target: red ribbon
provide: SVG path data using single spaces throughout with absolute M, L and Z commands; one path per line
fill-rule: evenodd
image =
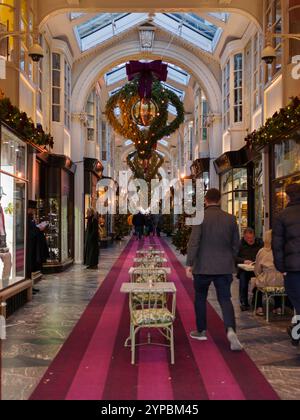
M 144 63 L 137 61 L 130 61 L 126 66 L 128 80 L 131 81 L 136 77 L 140 75 L 139 82 L 139 86 L 138 90 L 141 99 L 145 98 L 147 99 L 151 99 L 152 89 L 153 77 L 157 78 L 160 81 L 166 81 L 168 76 L 167 64 L 163 64 L 161 60 L 156 60 L 149 63 Z

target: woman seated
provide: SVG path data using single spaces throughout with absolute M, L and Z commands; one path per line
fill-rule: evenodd
M 264 248 L 261 249 L 257 255 L 255 266 L 255 272 L 256 278 L 253 285 L 254 287 L 253 293 L 257 293 L 257 288 L 263 288 L 270 287 L 279 288 L 284 287 L 284 277 L 281 273 L 276 270 L 274 263 L 274 259 L 271 245 L 272 243 L 272 230 L 265 232 L 264 241 Z M 257 312 L 257 316 L 264 316 L 263 307 L 263 296 L 261 292 L 258 293 Z M 277 315 L 281 315 L 282 311 L 281 306 L 281 297 L 275 297 L 275 307 L 273 313 Z

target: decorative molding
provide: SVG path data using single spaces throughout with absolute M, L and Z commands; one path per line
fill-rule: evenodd
M 76 113 L 77 112 L 73 113 L 72 114 L 72 119 L 75 120 L 79 120 L 79 122 L 85 126 L 87 126 L 88 122 L 88 116 L 86 112 L 82 112 Z

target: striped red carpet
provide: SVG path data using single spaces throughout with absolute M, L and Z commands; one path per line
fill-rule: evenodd
M 175 350 L 176 362 L 174 367 L 169 364 L 169 349 L 162 347 L 144 346 L 137 349 L 137 363 L 134 367 L 130 363 L 130 350 L 123 346 L 129 332 L 129 320 L 128 297 L 120 293 L 121 283 L 128 281 L 128 270 L 133 264 L 133 259 L 139 246 L 137 241 L 131 241 L 113 267 L 49 369 L 33 394 L 30 400 L 262 400 L 278 400 L 277 395 L 245 352 L 234 354 L 230 352 L 222 321 L 210 305 L 208 304 L 210 333 L 209 341 L 205 343 L 195 342 L 189 338 L 189 332 L 194 329 L 193 286 L 192 281 L 186 278 L 184 268 L 164 240 L 146 239 L 145 244 L 157 242 L 165 249 L 172 271 L 170 279 L 176 283 L 177 291 L 177 318 L 175 328 Z

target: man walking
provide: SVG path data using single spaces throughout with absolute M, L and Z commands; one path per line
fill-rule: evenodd
M 286 272 L 285 282 L 285 286 L 287 294 L 295 309 L 298 317 L 300 316 L 300 184 L 291 184 L 286 189 L 286 193 L 288 197 L 289 203 L 287 207 L 277 218 L 274 224 L 273 231 L 273 237 L 272 246 L 274 255 L 275 265 L 278 271 L 285 274 Z M 300 340 L 292 336 L 293 327 L 290 327 L 289 332 L 292 339 L 292 344 L 298 347 Z
M 222 211 L 220 207 L 221 195 L 217 189 L 212 189 L 207 192 L 205 199 L 205 215 L 202 225 L 194 226 L 188 246 L 187 267 L 187 276 L 191 278 L 194 276 L 195 295 L 195 304 L 197 331 L 191 333 L 191 338 L 202 341 L 207 340 L 207 320 L 206 307 L 208 294 L 211 283 L 214 283 L 217 292 L 218 300 L 222 310 L 228 338 L 232 351 L 241 351 L 243 348 L 236 334 L 236 325 L 234 309 L 231 299 L 231 286 L 235 269 L 235 259 L 239 249 L 240 239 L 238 227 L 234 216 Z

